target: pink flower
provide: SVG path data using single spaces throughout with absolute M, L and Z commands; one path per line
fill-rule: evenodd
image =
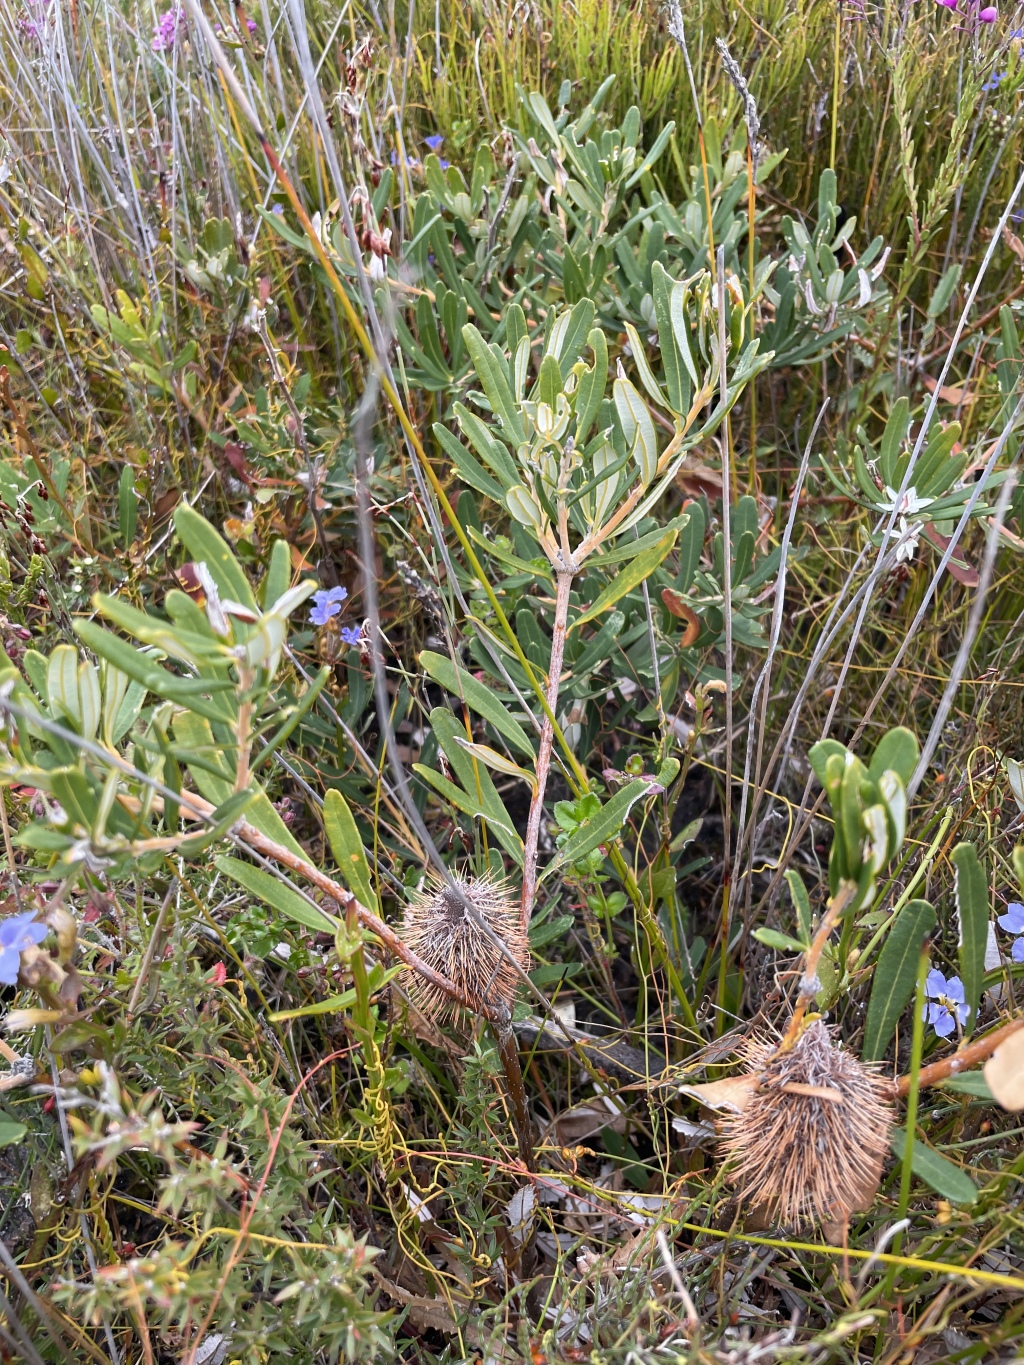
M 154 31 L 151 47 L 154 52 L 168 51 L 173 48 L 179 36 L 184 33 L 185 23 L 184 11 L 182 7 L 176 7 L 169 10 L 161 16 Z
M 979 11 L 978 17 L 981 22 L 988 23 L 994 23 L 998 17 L 998 12 L 996 6 L 987 6 Z

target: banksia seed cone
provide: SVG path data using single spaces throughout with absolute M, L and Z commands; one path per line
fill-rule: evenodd
M 774 1222 L 793 1223 L 817 1217 L 827 1224 L 844 1223 L 851 1213 L 869 1208 L 880 1180 L 892 1117 L 885 1082 L 850 1053 L 836 1049 L 823 1022 L 811 1023 L 790 1051 L 778 1054 L 760 1046 L 749 1062 L 758 1083 L 738 1113 L 728 1115 L 721 1124 L 725 1153 L 734 1164 L 733 1179 L 753 1206 L 764 1210 Z
M 405 909 L 403 936 L 408 947 L 480 1005 L 512 1007 L 519 978 L 512 961 L 467 911 L 463 896 L 506 949 L 515 963 L 525 970 L 529 962 L 527 939 L 522 930 L 519 909 L 504 882 L 490 877 L 465 880 L 456 876 L 454 882 L 458 892 L 446 884 L 432 886 L 429 891 L 412 899 Z M 447 994 L 421 977 L 413 976 L 409 989 L 414 1003 L 425 1014 L 434 1018 L 453 1017 L 460 1007 Z

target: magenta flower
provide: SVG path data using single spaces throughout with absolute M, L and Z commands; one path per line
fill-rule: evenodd
M 158 20 L 151 43 L 152 50 L 157 53 L 172 50 L 179 37 L 185 33 L 185 20 L 184 9 L 179 6 L 168 10 Z

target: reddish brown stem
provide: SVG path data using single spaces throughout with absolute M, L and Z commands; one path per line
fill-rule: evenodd
M 918 1073 L 917 1082 L 919 1087 L 936 1085 L 987 1060 L 1004 1041 L 1024 1027 L 1024 1018 L 1017 1018 L 979 1040 L 960 1049 L 950 1056 L 920 1069 Z M 894 1092 L 899 1097 L 905 1097 L 910 1089 L 912 1077 L 907 1074 L 894 1082 Z

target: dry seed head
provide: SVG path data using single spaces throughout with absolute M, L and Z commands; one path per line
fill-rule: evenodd
M 482 1005 L 504 1005 L 511 1009 L 519 979 L 515 963 L 525 971 L 529 961 L 527 940 L 521 926 L 519 908 L 504 881 L 487 876 L 473 879 L 453 878 L 454 886 L 434 883 L 428 891 L 411 899 L 405 910 L 403 932 L 404 942 L 426 962 Z M 415 1006 L 432 1018 L 454 1017 L 459 1007 L 448 995 L 419 976 L 413 976 L 409 989 Z M 476 914 L 470 913 L 466 901 Z
M 764 1208 L 775 1222 L 792 1223 L 817 1218 L 828 1224 L 842 1222 L 853 1212 L 869 1208 L 880 1180 L 892 1117 L 885 1082 L 850 1053 L 836 1049 L 823 1022 L 816 1021 L 809 1025 L 791 1051 L 776 1054 L 763 1047 L 748 1055 L 748 1065 L 760 1082 L 741 1112 L 727 1115 L 721 1124 L 725 1153 L 734 1166 L 732 1177 L 751 1206 Z

